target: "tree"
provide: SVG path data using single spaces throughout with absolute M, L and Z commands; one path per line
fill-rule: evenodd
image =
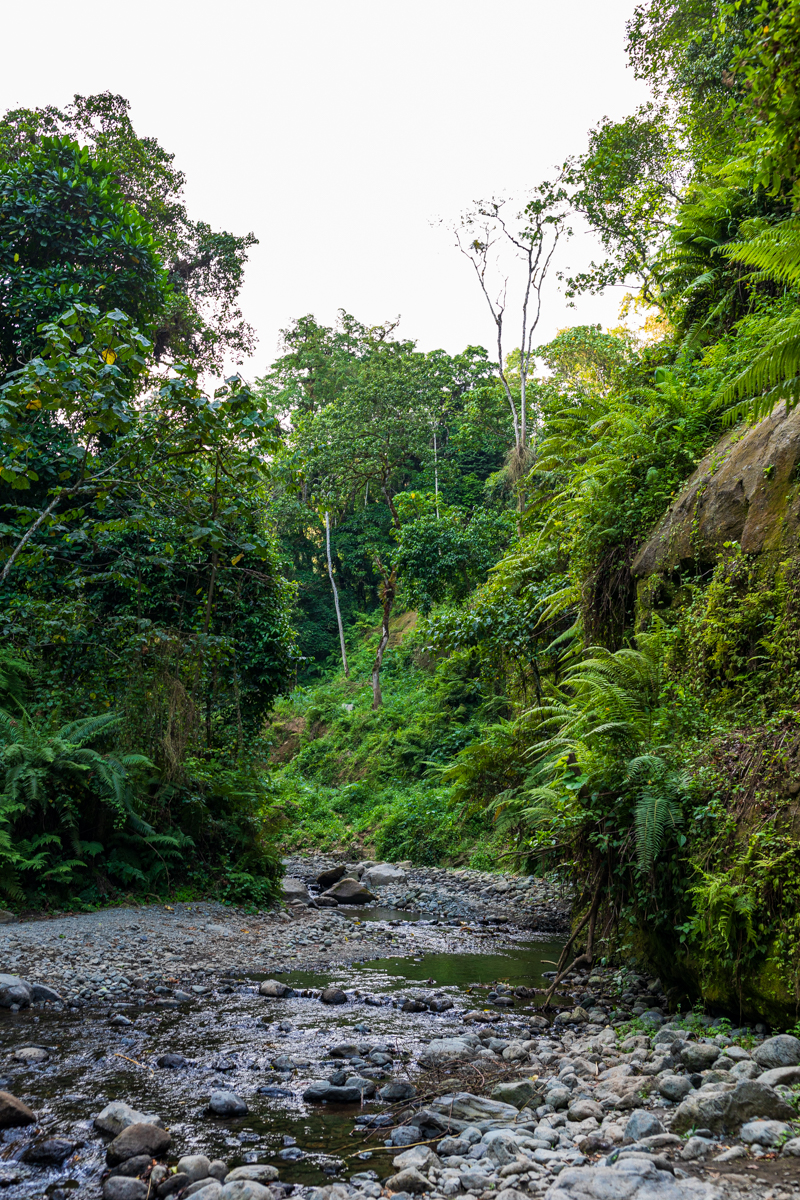
M 243 317 L 238 305 L 248 251 L 258 241 L 251 232 L 243 236 L 212 229 L 208 223 L 189 218 L 183 198 L 185 177 L 174 165 L 174 156 L 163 149 L 154 137 L 138 137 L 129 118 L 130 103 L 121 96 L 107 92 L 87 97 L 77 96 L 64 111 L 54 108 L 9 110 L 0 123 L 0 168 L 26 162 L 48 136 L 77 140 L 104 174 L 113 176 L 119 193 L 152 231 L 154 242 L 166 270 L 169 285 L 152 331 L 156 362 L 194 361 L 200 370 L 220 372 L 226 360 L 240 361 L 254 349 L 254 333 Z
M 517 478 L 526 471 L 529 442 L 528 380 L 535 363 L 534 336 L 540 319 L 543 289 L 559 238 L 567 231 L 564 221 L 563 190 L 543 185 L 526 204 L 522 213 L 509 216 L 507 200 L 496 199 L 480 202 L 472 211 L 465 213 L 454 230 L 458 247 L 471 264 L 495 326 L 496 363 L 513 422 Z M 507 316 L 509 278 L 506 263 L 508 253 L 518 265 L 520 298 L 518 314 L 519 335 L 518 354 L 518 397 L 508 373 Z

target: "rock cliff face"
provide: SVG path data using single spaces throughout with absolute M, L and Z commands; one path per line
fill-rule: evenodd
M 800 406 L 787 415 L 783 406 L 756 425 L 728 433 L 700 463 L 666 516 L 639 552 L 632 565 L 633 574 L 642 577 L 692 563 L 715 561 L 725 541 L 739 542 L 744 553 L 797 548 L 797 536 L 800 529 Z

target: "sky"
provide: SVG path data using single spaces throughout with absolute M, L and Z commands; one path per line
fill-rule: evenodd
M 553 172 L 565 156 L 585 150 L 587 131 L 604 116 L 621 119 L 648 97 L 625 63 L 624 27 L 634 0 L 402 0 L 227 0 L 223 3 L 139 0 L 132 7 L 88 0 L 41 0 L 35 5 L 14 5 L 3 14 L 5 59 L 0 79 L 1 107 L 66 105 L 74 95 L 111 90 L 128 98 L 136 132 L 156 137 L 186 174 L 189 215 L 235 233 L 256 233 L 242 294 L 243 313 L 256 330 L 259 346 L 243 370 L 249 377 L 262 373 L 279 352 L 280 330 L 305 312 L 330 325 L 341 306 L 369 325 L 401 316 L 398 334 L 416 340 L 422 350 L 442 348 L 453 354 L 469 344 L 490 344 L 494 332 L 487 306 L 445 226 L 477 200 L 494 195 L 517 197 Z M 617 323 L 621 291 L 582 299 L 570 310 L 553 279 L 547 289 L 537 341 L 544 341 L 568 323 Z M 558 261 L 562 269 L 586 264 L 597 251 L 585 233 L 573 239 Z

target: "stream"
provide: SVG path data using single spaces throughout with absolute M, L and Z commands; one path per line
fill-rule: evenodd
M 31 1129 L 4 1130 L 0 1155 L 0 1186 L 9 1198 L 47 1195 L 62 1200 L 88 1185 L 97 1195 L 105 1146 L 91 1122 L 109 1100 L 123 1100 L 144 1113 L 159 1113 L 172 1136 L 174 1158 L 193 1152 L 223 1159 L 232 1167 L 248 1163 L 273 1163 L 286 1184 L 315 1184 L 373 1169 L 380 1178 L 390 1172 L 391 1155 L 384 1147 L 381 1128 L 365 1124 L 387 1107 L 376 1099 L 360 1105 L 313 1105 L 301 1098 L 310 1080 L 324 1078 L 343 1064 L 329 1057 L 330 1046 L 346 1041 L 387 1049 L 393 1060 L 391 1079 L 415 1078 L 415 1058 L 426 1041 L 463 1030 L 464 1008 L 491 1009 L 486 986 L 497 983 L 543 987 L 562 946 L 551 934 L 489 953 L 428 953 L 413 957 L 385 957 L 333 968 L 325 972 L 298 969 L 281 972 L 279 978 L 299 991 L 338 985 L 354 999 L 334 1008 L 306 995 L 279 1000 L 260 997 L 256 987 L 265 974 L 237 972 L 234 980 L 194 1003 L 116 1007 L 132 1024 L 110 1024 L 110 1012 L 0 1010 L 1 1086 L 28 1102 L 39 1116 L 37 1139 L 59 1137 L 74 1143 L 75 1153 L 62 1165 L 31 1164 L 20 1160 L 31 1140 Z M 241 1118 L 214 1118 L 205 1107 L 213 1088 L 230 1089 L 245 1100 L 250 1112 Z M 457 1008 L 438 1014 L 401 1012 L 397 998 L 423 997 L 432 991 L 455 1002 Z M 533 1004 L 517 1000 L 515 1008 L 491 1011 L 500 1032 L 522 1027 Z M 409 925 L 409 913 L 386 908 L 359 911 L 359 920 Z M 10 1054 L 23 1046 L 43 1046 L 51 1058 L 41 1065 L 16 1064 Z M 183 1055 L 187 1063 L 176 1070 L 157 1065 L 164 1054 Z M 292 1064 L 274 1060 L 286 1055 Z

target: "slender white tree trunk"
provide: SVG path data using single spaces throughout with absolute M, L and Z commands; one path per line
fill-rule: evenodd
M 329 513 L 325 512 L 327 567 L 332 588 L 339 635 L 341 652 L 345 676 L 349 678 L 349 670 L 346 653 L 345 641 L 339 603 L 338 592 L 333 573 L 330 540 L 330 522 Z
M 438 460 L 437 437 L 436 432 L 434 427 L 433 435 L 434 457 L 435 489 L 435 499 L 436 513 L 437 521 L 439 518 L 439 495 L 438 472 Z

